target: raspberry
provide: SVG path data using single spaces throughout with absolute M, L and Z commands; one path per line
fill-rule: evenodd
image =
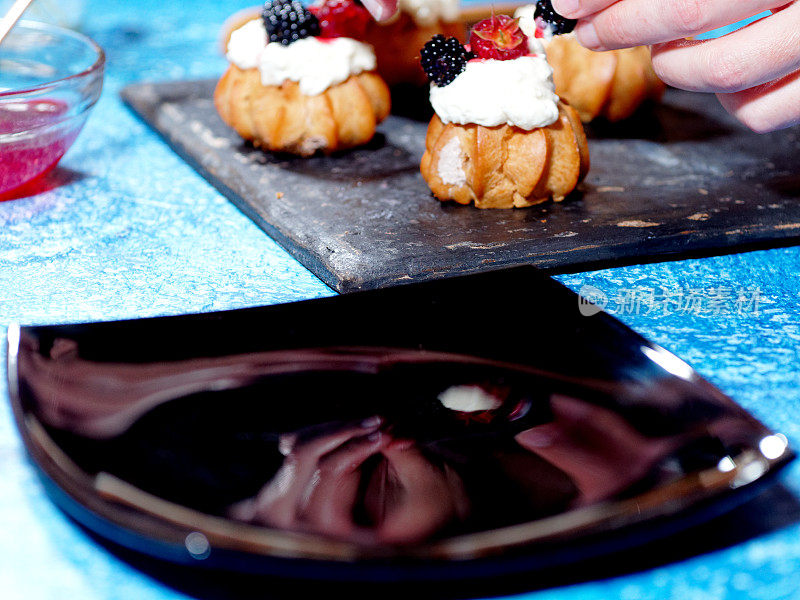
M 440 87 L 444 87 L 453 81 L 465 68 L 467 63 L 474 56 L 454 37 L 445 38 L 442 34 L 437 34 L 426 43 L 420 51 L 421 66 L 431 82 Z
M 470 45 L 473 52 L 481 59 L 511 60 L 528 54 L 527 38 L 520 28 L 518 20 L 501 14 L 479 22 L 474 26 L 470 35 Z
M 287 45 L 304 38 L 320 35 L 320 24 L 316 17 L 307 10 L 303 6 L 298 0 L 267 0 L 262 11 L 262 18 L 269 37 L 269 42 L 278 42 L 283 45 Z
M 331 38 L 338 37 L 347 37 L 359 39 L 363 38 L 370 20 L 369 12 L 356 0 L 325 0 L 309 8 L 319 21 L 322 36 Z
M 577 24 L 577 20 L 568 19 L 557 13 L 553 8 L 551 0 L 538 0 L 536 6 L 534 16 L 538 22 L 539 18 L 549 27 L 552 35 L 558 35 L 572 32 Z

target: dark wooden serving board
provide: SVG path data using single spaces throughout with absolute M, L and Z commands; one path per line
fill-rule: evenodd
M 742 128 L 720 108 L 714 97 L 669 90 L 661 106 L 646 108 L 624 124 L 596 124 L 589 129 L 592 170 L 579 190 L 561 204 L 549 203 L 528 209 L 482 210 L 434 200 L 417 167 L 424 148 L 425 121 L 393 115 L 379 128 L 380 133 L 368 147 L 328 157 L 299 158 L 262 152 L 244 142 L 218 118 L 212 103 L 213 81 L 134 85 L 123 90 L 123 99 L 167 140 L 172 147 L 288 251 L 334 289 L 344 292 L 525 263 L 565 272 L 605 264 L 640 262 L 662 258 L 725 252 L 737 248 L 789 244 L 800 239 L 800 128 L 759 136 Z

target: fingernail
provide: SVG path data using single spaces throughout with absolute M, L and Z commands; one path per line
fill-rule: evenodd
M 361 427 L 365 429 L 371 429 L 380 426 L 384 420 L 379 416 L 373 416 L 362 421 Z
M 569 17 L 577 13 L 580 9 L 580 0 L 552 0 L 552 5 L 555 11 L 560 15 Z
M 376 431 L 367 436 L 367 440 L 370 442 L 375 443 L 380 441 L 382 437 L 382 433 L 380 431 Z
M 387 2 L 387 0 L 363 0 L 362 3 L 367 10 L 373 17 L 376 21 L 381 22 L 386 20 L 392 16 L 395 12 L 390 6 L 397 6 L 391 2 Z
M 278 447 L 279 451 L 283 456 L 287 456 L 291 453 L 296 442 L 296 436 L 292 434 L 284 434 L 279 439 L 279 443 Z
M 524 432 L 520 435 L 524 437 L 525 446 L 539 448 L 546 448 L 553 445 L 554 440 L 552 435 L 543 428 L 539 430 L 535 428 Z
M 588 22 L 580 22 L 576 28 L 575 33 L 580 43 L 584 46 L 590 49 L 600 49 L 602 46 L 596 30 L 593 24 L 587 21 Z

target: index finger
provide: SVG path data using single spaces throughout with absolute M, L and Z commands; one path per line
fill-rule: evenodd
M 579 19 L 595 13 L 607 8 L 620 0 L 552 0 L 553 9 L 560 15 L 573 19 Z
M 742 0 L 735 2 L 728 0 L 622 0 L 581 20 L 574 31 L 582 45 L 593 50 L 608 50 L 673 41 L 699 34 L 752 17 L 767 10 L 791 4 L 790 0 Z
M 307 459 L 316 460 L 353 440 L 377 431 L 383 423 L 383 419 L 378 416 L 373 416 L 356 425 L 351 425 L 330 433 L 318 436 L 306 441 L 298 442 L 297 434 L 284 434 L 279 443 L 279 449 L 284 456 L 293 456 L 301 460 Z

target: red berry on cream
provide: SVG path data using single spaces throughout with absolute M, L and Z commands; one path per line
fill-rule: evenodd
M 480 59 L 511 60 L 528 54 L 527 37 L 520 27 L 518 20 L 505 15 L 495 15 L 476 24 L 473 28 L 469 40 L 472 52 Z

